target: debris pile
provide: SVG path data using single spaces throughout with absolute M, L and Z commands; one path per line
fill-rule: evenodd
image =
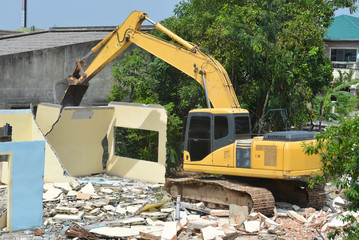
M 26 234 L 26 239 L 102 239 L 106 238 L 117 239 L 268 239 L 324 239 L 327 233 L 335 227 L 343 227 L 346 223 L 339 218 L 340 213 L 349 214 L 345 209 L 345 201 L 339 194 L 329 193 L 328 207 L 318 210 L 311 208 L 303 208 L 287 203 L 277 202 L 274 216 L 266 216 L 258 212 L 249 212 L 247 206 L 230 205 L 229 209 L 207 209 L 203 203 L 192 203 L 182 202 L 178 199 L 172 199 L 164 193 L 162 184 L 152 184 L 106 175 L 95 176 L 82 178 L 75 187 L 67 183 L 48 183 L 44 184 L 43 207 L 43 226 L 37 229 L 11 233 L 2 232 L 2 237 L 12 237 Z M 354 216 L 359 217 L 359 213 Z

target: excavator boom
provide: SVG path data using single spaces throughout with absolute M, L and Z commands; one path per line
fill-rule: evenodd
M 149 19 L 146 13 L 142 12 L 134 11 L 128 18 L 103 40 L 90 51 L 83 59 L 76 61 L 76 65 L 72 74 L 66 79 L 57 83 L 55 87 L 55 97 L 56 102 L 64 106 L 73 105 L 79 105 L 88 87 L 88 82 L 107 65 L 132 44 L 136 45 L 156 56 L 190 76 L 200 84 L 205 89 L 208 107 L 210 108 L 210 101 L 215 108 L 240 108 L 239 104 L 226 70 L 213 58 L 202 53 L 198 47 L 184 40 L 160 24 L 154 22 Z M 177 45 L 154 36 L 140 31 L 141 25 L 144 20 L 147 20 L 154 24 L 155 28 L 163 32 L 181 45 Z M 101 49 L 93 61 L 84 70 L 86 57 L 99 50 Z

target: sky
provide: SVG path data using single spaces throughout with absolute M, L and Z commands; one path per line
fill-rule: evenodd
M 35 26 L 36 28 L 47 29 L 50 27 L 66 27 L 89 26 L 116 26 L 122 23 L 128 16 L 131 12 L 136 10 L 146 12 L 151 20 L 158 22 L 173 15 L 173 10 L 180 0 L 93 0 L 27 0 L 27 27 Z M 0 0 L 0 30 L 14 30 L 22 27 L 22 0 Z
M 27 23 L 28 27 L 34 26 L 41 29 L 47 29 L 50 27 L 67 27 L 90 26 L 116 26 L 122 23 L 132 11 L 137 10 L 146 12 L 151 20 L 157 22 L 173 15 L 173 10 L 180 0 L 116 0 L 27 0 L 28 4 Z M 22 27 L 22 0 L 0 0 L 0 30 L 14 30 Z M 349 15 L 347 8 L 336 11 L 336 15 L 346 14 Z M 359 11 L 351 16 L 359 17 Z

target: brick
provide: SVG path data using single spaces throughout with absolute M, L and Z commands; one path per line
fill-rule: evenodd
M 228 217 L 229 215 L 229 210 L 211 210 L 210 213 L 211 216 L 224 217 Z

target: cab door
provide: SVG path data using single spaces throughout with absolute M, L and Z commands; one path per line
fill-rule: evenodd
M 213 132 L 212 141 L 212 153 L 213 165 L 218 166 L 229 167 L 233 167 L 234 163 L 233 158 L 234 158 L 233 151 L 233 135 L 230 130 L 230 120 L 227 115 L 213 115 L 212 120 L 213 124 L 212 125 L 212 134 Z

